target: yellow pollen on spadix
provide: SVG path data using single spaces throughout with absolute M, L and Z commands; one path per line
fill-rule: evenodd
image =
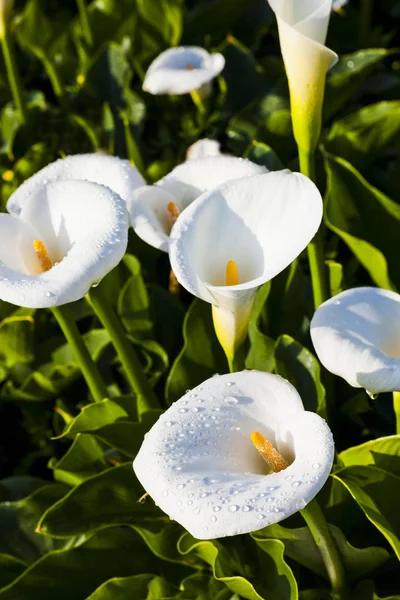
M 226 269 L 226 284 L 227 286 L 231 286 L 238 285 L 239 283 L 239 277 L 237 263 L 231 260 L 227 262 Z
M 268 465 L 273 472 L 278 472 L 283 470 L 287 468 L 289 464 L 285 459 L 272 445 L 263 435 L 258 432 L 253 432 L 251 435 L 251 439 L 255 447 L 261 456 Z
M 167 208 L 171 224 L 171 226 L 175 223 L 180 214 L 180 210 L 178 206 L 172 201 L 168 203 Z
M 36 255 L 40 264 L 41 270 L 43 273 L 49 270 L 54 266 L 51 260 L 47 249 L 44 243 L 40 240 L 34 240 L 33 245 Z
M 188 70 L 194 70 L 195 67 L 188 63 L 188 64 L 185 65 L 185 69 Z

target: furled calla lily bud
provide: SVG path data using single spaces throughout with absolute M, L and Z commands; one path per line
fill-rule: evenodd
M 245 338 L 254 296 L 259 286 L 273 278 L 291 263 L 304 249 L 318 230 L 322 217 L 322 198 L 316 186 L 307 178 L 300 174 L 284 170 L 245 178 L 227 183 L 203 195 L 190 205 L 179 218 L 171 231 L 170 240 L 170 258 L 172 268 L 180 284 L 193 294 L 212 304 L 215 330 L 229 361 L 233 358 L 235 351 Z
M 120 262 L 126 250 L 128 226 L 128 216 L 125 203 L 116 193 L 105 187 L 91 182 L 70 180 L 51 183 L 46 186 L 33 188 L 26 199 L 20 196 L 20 215 L 0 214 L 0 299 L 21 306 L 32 308 L 42 308 L 62 305 L 82 298 L 93 285 L 97 283 Z
M 306 152 L 312 151 L 318 142 L 321 128 L 322 110 L 326 74 L 329 68 L 334 65 L 337 60 L 337 55 L 325 46 L 327 32 L 332 6 L 332 0 L 268 0 L 270 5 L 277 17 L 281 49 L 289 84 L 293 127 L 296 141 L 299 147 Z
M 144 90 L 154 95 L 165 94 L 175 94 L 180 95 L 189 93 L 200 89 L 203 97 L 210 95 L 210 83 L 223 69 L 225 65 L 225 60 L 222 54 L 216 53 L 211 54 L 201 47 L 193 46 L 185 46 L 183 47 L 171 48 L 161 53 L 151 64 L 147 72 L 143 85 Z
M 314 413 L 305 411 L 299 394 L 289 382 L 277 375 L 253 371 L 246 371 L 233 374 L 213 377 L 186 394 L 166 411 L 148 433 L 133 464 L 134 471 L 147 492 L 168 516 L 181 524 L 197 539 L 210 539 L 250 532 L 280 521 L 301 509 L 318 493 L 328 477 L 333 462 L 334 446 L 330 429 L 322 418 Z
M 346 380 L 351 386 L 365 388 L 371 395 L 389 391 L 400 391 L 400 295 L 392 291 L 370 287 L 362 287 L 346 291 L 325 302 L 317 309 L 311 322 L 311 337 L 319 359 L 328 370 Z
M 234 157 L 221 155 L 213 158 L 208 157 L 186 162 L 179 165 L 155 185 L 143 187 L 134 192 L 128 206 L 131 217 L 131 223 L 137 235 L 147 243 L 161 250 L 168 252 L 169 235 L 173 225 L 181 212 L 203 193 L 231 180 L 262 173 L 267 173 L 267 169 L 248 160 Z
M 14 0 L 0 0 L 0 38 L 4 37 L 5 34 L 6 24 L 13 7 L 14 3 Z
M 7 209 L 11 214 L 19 215 L 24 204 L 28 199 L 30 194 L 52 182 L 68 180 L 86 180 L 106 186 L 114 191 L 127 203 L 136 188 L 145 185 L 145 181 L 137 169 L 127 160 L 102 154 L 90 153 L 68 156 L 51 163 L 26 180 L 10 197 L 7 204 Z

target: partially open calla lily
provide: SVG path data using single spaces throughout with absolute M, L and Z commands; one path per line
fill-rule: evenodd
M 326 481 L 332 466 L 334 446 L 330 429 L 322 418 L 314 413 L 305 411 L 299 394 L 289 382 L 277 375 L 253 371 L 245 371 L 233 374 L 213 377 L 189 392 L 167 410 L 147 434 L 133 465 L 136 475 L 148 493 L 168 516 L 181 524 L 197 539 L 209 539 L 250 532 L 280 521 L 301 509 L 316 495 Z
M 19 216 L 0 213 L 0 299 L 23 307 L 38 308 L 57 306 L 80 299 L 111 270 L 120 262 L 126 250 L 128 226 L 128 216 L 125 203 L 116 193 L 105 187 L 94 183 L 82 181 L 61 181 L 31 190 L 26 199 L 20 196 L 21 208 Z
M 26 180 L 10 197 L 7 204 L 7 209 L 10 214 L 19 215 L 24 204 L 29 198 L 30 194 L 51 182 L 69 180 L 86 180 L 106 186 L 115 191 L 126 203 L 136 188 L 145 185 L 145 181 L 137 169 L 127 160 L 102 154 L 91 153 L 85 154 L 72 155 L 51 163 Z
M 128 206 L 131 217 L 131 223 L 137 235 L 147 243 L 168 253 L 169 235 L 172 227 L 180 213 L 197 198 L 203 193 L 231 180 L 267 172 L 267 169 L 248 160 L 234 157 L 221 155 L 213 158 L 204 158 L 183 163 L 175 168 L 155 185 L 142 187 L 134 192 Z
M 331 372 L 345 379 L 351 386 L 365 388 L 371 395 L 389 391 L 400 391 L 400 295 L 392 291 L 370 287 L 363 287 L 349 290 L 337 295 L 320 306 L 315 313 L 311 323 L 311 337 L 318 356 L 323 365 Z
M 199 140 L 190 146 L 187 150 L 186 156 L 186 160 L 195 160 L 203 158 L 219 156 L 223 153 L 220 152 L 220 144 L 218 141 L 206 138 Z
M 294 133 L 297 144 L 303 151 L 308 152 L 312 151 L 318 142 L 321 128 L 322 108 L 326 74 L 329 68 L 334 65 L 338 58 L 336 54 L 325 46 L 327 32 L 332 6 L 332 0 L 268 0 L 271 7 L 276 15 L 278 24 L 281 49 L 289 84 L 291 104 L 291 110 Z
M 196 46 L 185 46 L 183 47 L 171 48 L 161 53 L 151 64 L 146 74 L 143 86 L 144 90 L 154 95 L 163 94 L 175 94 L 182 95 L 203 88 L 204 95 L 208 95 L 209 90 L 204 88 L 223 70 L 226 61 L 221 53 L 209 53 L 203 48 Z
M 316 186 L 305 176 L 285 170 L 250 177 L 230 182 L 200 197 L 185 210 L 172 229 L 170 239 L 170 258 L 172 268 L 180 284 L 193 294 L 212 304 L 215 330 L 229 360 L 233 358 L 235 351 L 245 338 L 254 296 L 259 286 L 273 278 L 292 262 L 304 249 L 318 230 L 322 217 L 322 198 Z

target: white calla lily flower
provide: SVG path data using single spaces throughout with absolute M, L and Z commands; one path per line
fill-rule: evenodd
M 20 215 L 0 214 L 0 299 L 14 304 L 30 308 L 42 308 L 62 305 L 82 298 L 93 285 L 97 283 L 120 262 L 126 250 L 128 226 L 128 215 L 125 203 L 114 191 L 92 182 L 67 180 L 53 183 L 30 190 L 27 198 L 20 197 Z
M 136 476 L 153 499 L 170 518 L 180 523 L 197 539 L 211 539 L 254 531 L 282 520 L 305 507 L 324 485 L 332 467 L 334 447 L 331 431 L 324 420 L 314 413 L 305 411 L 300 397 L 295 388 L 286 380 L 277 375 L 253 371 L 246 371 L 211 378 L 189 392 L 167 410 L 147 434 L 133 465 Z
M 68 180 L 84 180 L 103 185 L 115 191 L 125 202 L 129 200 L 134 190 L 145 185 L 145 181 L 136 167 L 132 166 L 128 160 L 102 154 L 91 153 L 85 154 L 72 155 L 49 164 L 22 183 L 10 197 L 7 204 L 8 213 L 19 215 L 24 204 L 29 198 L 30 194 L 52 182 Z
M 128 206 L 131 217 L 131 223 L 137 235 L 147 243 L 168 253 L 169 236 L 173 225 L 181 212 L 203 193 L 231 180 L 267 172 L 267 169 L 248 160 L 234 157 L 221 155 L 213 158 L 208 157 L 186 162 L 179 165 L 154 185 L 142 187 L 134 192 Z
M 230 182 L 203 195 L 190 205 L 179 218 L 171 231 L 170 240 L 170 258 L 172 268 L 180 284 L 194 295 L 212 304 L 215 330 L 229 361 L 246 336 L 249 318 L 255 294 L 259 286 L 273 278 L 291 263 L 306 247 L 317 231 L 322 218 L 322 198 L 316 186 L 305 176 L 285 170 L 250 177 Z
M 306 152 L 313 150 L 318 142 L 321 128 L 322 111 L 326 74 L 329 69 L 335 64 L 338 58 L 336 54 L 325 46 L 327 32 L 332 6 L 332 0 L 268 0 L 271 7 L 277 18 L 281 49 L 289 84 L 291 104 L 291 110 L 294 133 L 298 146 Z
M 225 65 L 225 57 L 219 53 L 209 53 L 203 48 L 196 46 L 184 46 L 169 49 L 161 53 L 151 64 L 147 71 L 143 85 L 143 90 L 155 95 L 162 94 L 174 94 L 181 95 L 200 90 L 203 97 L 210 95 L 210 83 L 223 69 Z
M 351 386 L 365 388 L 370 395 L 391 391 L 400 391 L 400 295 L 392 291 L 370 287 L 361 287 L 342 292 L 324 303 L 317 309 L 311 322 L 311 336 L 315 350 L 322 364 L 330 371 L 346 380 Z
M 343 7 L 347 5 L 349 0 L 333 0 L 333 7 L 332 7 L 334 11 L 339 12 Z
M 222 154 L 220 151 L 221 144 L 218 141 L 206 138 L 199 140 L 190 146 L 187 150 L 186 156 L 186 160 L 195 160 L 210 157 L 221 156 Z

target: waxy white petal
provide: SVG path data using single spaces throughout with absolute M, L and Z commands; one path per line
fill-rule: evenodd
M 21 202 L 23 207 L 19 218 L 5 215 L 5 218 L 20 220 L 21 238 L 27 233 L 23 241 L 18 243 L 18 248 L 30 262 L 32 255 L 32 238 L 41 240 L 45 245 L 52 260 L 58 262 L 48 271 L 38 274 L 29 274 L 30 267 L 22 269 L 4 250 L 1 251 L 0 278 L 0 298 L 14 304 L 31 308 L 41 308 L 60 305 L 80 299 L 86 294 L 92 285 L 97 283 L 120 262 L 125 252 L 127 244 L 128 216 L 125 202 L 115 193 L 106 187 L 83 181 L 60 181 L 33 190 L 26 201 Z M 4 245 L 2 236 L 0 244 Z
M 33 243 L 39 237 L 37 231 L 29 224 L 14 216 L 2 213 L 0 213 L 0 271 L 4 264 L 9 268 L 22 274 L 36 272 L 40 269 L 40 265 L 35 253 Z
M 195 46 L 184 46 L 186 47 L 171 48 L 161 53 L 151 64 L 147 72 L 143 85 L 143 89 L 152 94 L 185 94 L 199 89 L 207 84 L 218 75 L 223 69 L 225 65 L 225 60 L 222 54 L 217 53 L 209 54 L 205 49 Z
M 32 193 L 51 182 L 67 180 L 82 180 L 94 182 L 108 187 L 118 194 L 121 198 L 127 202 L 135 189 L 146 184 L 139 171 L 126 160 L 102 154 L 90 153 L 92 154 L 81 154 L 68 156 L 64 159 L 60 159 L 46 166 L 24 182 L 10 197 L 7 204 L 8 213 L 19 215 L 22 207 Z
M 203 158 L 218 156 L 222 154 L 220 151 L 220 144 L 218 141 L 205 138 L 199 140 L 190 146 L 187 150 L 186 156 L 186 160 L 195 160 Z
M 175 168 L 155 185 L 140 188 L 134 192 L 128 206 L 131 218 L 131 223 L 137 235 L 146 242 L 159 249 L 168 252 L 168 242 L 171 229 L 171 223 L 167 208 L 169 202 L 173 202 L 181 212 L 192 202 L 204 192 L 214 188 L 221 184 L 230 180 L 267 172 L 267 169 L 248 160 L 234 157 L 221 155 L 217 157 L 199 159 L 183 163 Z
M 318 356 L 323 365 L 331 372 L 343 378 L 353 387 L 364 387 L 371 395 L 387 391 L 400 391 L 400 295 L 388 290 L 369 287 L 362 287 L 346 291 L 325 302 L 317 309 L 311 322 L 311 337 Z
M 253 371 L 213 377 L 188 393 L 170 407 L 148 433 L 133 464 L 136 475 L 156 503 L 173 519 L 180 523 L 197 539 L 209 539 L 250 532 L 284 519 L 305 506 L 319 491 L 327 478 L 332 465 L 334 448 L 331 432 L 323 419 L 313 413 L 305 412 L 299 395 L 291 384 L 279 376 Z M 291 464 L 279 473 L 267 474 L 266 465 L 251 441 L 250 434 L 257 430 L 279 449 Z

